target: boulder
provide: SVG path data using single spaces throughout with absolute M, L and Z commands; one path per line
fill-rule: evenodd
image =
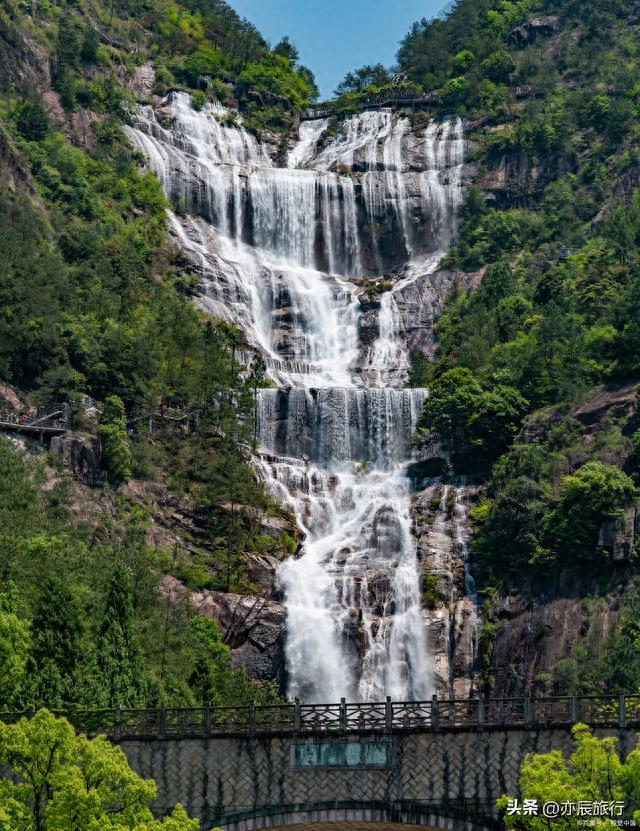
M 176 606 L 187 601 L 195 613 L 201 614 L 218 625 L 224 642 L 230 647 L 233 666 L 244 669 L 249 677 L 262 682 L 275 680 L 282 681 L 284 670 L 284 638 L 286 611 L 282 604 L 259 597 L 205 590 L 192 592 L 182 582 L 171 576 L 165 576 L 159 585 L 159 591 L 171 606 Z
M 0 416 L 14 415 L 20 413 L 25 409 L 25 405 L 13 388 L 6 384 L 0 383 Z
M 598 545 L 608 552 L 614 562 L 620 562 L 629 561 L 633 558 L 635 541 L 640 530 L 640 507 L 630 507 L 621 518 L 608 520 L 600 527 Z
M 553 15 L 551 16 L 544 16 L 535 18 L 513 29 L 508 36 L 508 42 L 519 49 L 523 49 L 530 45 L 542 37 L 549 37 L 558 32 L 560 28 L 560 20 L 558 16 Z
M 276 557 L 258 554 L 246 554 L 244 559 L 247 577 L 254 587 L 257 595 L 266 599 L 278 599 L 279 594 L 277 586 L 277 570 L 280 562 Z
M 73 476 L 91 485 L 101 484 L 106 478 L 105 472 L 101 467 L 101 448 L 99 439 L 95 436 L 88 434 L 68 434 L 60 436 L 54 436 L 51 440 L 51 452 L 58 463 L 62 465 L 71 472 Z

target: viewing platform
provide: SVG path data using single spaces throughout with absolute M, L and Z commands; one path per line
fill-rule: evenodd
M 14 413 L 8 414 L 0 414 L 0 431 L 23 435 L 34 438 L 42 442 L 47 438 L 64 434 L 70 429 L 70 413 L 68 404 L 56 404 L 30 415 L 22 415 Z

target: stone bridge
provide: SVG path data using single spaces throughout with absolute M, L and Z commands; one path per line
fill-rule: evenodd
M 571 726 L 579 722 L 591 725 L 598 736 L 616 736 L 623 758 L 636 744 L 635 730 L 640 728 L 640 696 L 515 699 L 439 700 L 424 702 L 365 704 L 307 705 L 296 702 L 277 706 L 80 712 L 66 713 L 77 728 L 89 734 L 105 733 L 123 748 L 132 767 L 143 776 L 155 779 L 158 785 L 157 812 L 169 811 L 176 802 L 183 803 L 191 815 L 200 818 L 203 830 L 220 827 L 227 831 L 250 831 L 254 829 L 315 829 L 319 831 L 391 831 L 395 828 L 442 828 L 478 831 L 504 828 L 495 803 L 504 794 L 518 795 L 519 770 L 526 754 L 559 749 L 568 754 L 571 750 Z

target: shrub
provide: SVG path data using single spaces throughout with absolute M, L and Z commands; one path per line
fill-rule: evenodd
M 126 482 L 131 478 L 132 456 L 126 429 L 126 421 L 124 404 L 118 396 L 113 395 L 106 399 L 101 423 L 98 429 L 98 434 L 101 440 L 104 460 L 108 471 L 114 483 L 119 484 Z

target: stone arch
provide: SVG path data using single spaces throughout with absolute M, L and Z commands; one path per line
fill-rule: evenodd
M 502 822 L 495 816 L 475 816 L 463 806 L 446 806 L 394 803 L 361 802 L 286 806 L 279 807 L 273 806 L 225 816 L 211 827 L 229 831 L 259 831 L 263 829 L 299 831 L 370 831 L 394 831 L 403 828 L 409 831 L 437 831 L 442 828 L 451 831 L 496 831 L 503 828 Z

